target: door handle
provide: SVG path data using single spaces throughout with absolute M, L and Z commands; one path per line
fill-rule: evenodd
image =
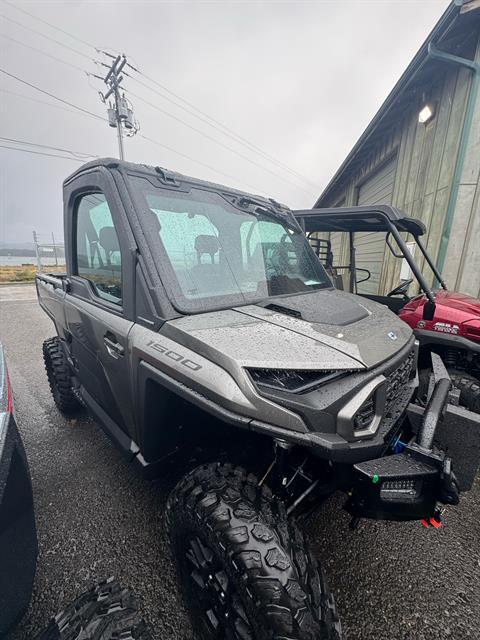
M 104 337 L 104 343 L 108 352 L 110 356 L 116 359 L 123 356 L 125 352 L 124 347 L 118 342 L 116 340 L 115 336 L 107 333 Z

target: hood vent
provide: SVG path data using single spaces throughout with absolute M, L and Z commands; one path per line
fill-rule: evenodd
M 279 305 L 275 304 L 269 304 L 265 306 L 265 308 L 275 312 L 294 317 L 302 320 L 302 315 L 300 311 Z

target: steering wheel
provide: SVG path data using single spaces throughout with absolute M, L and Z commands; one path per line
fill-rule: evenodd
M 268 264 L 269 269 L 275 274 L 281 274 L 283 275 L 287 273 L 289 269 L 288 255 L 287 248 L 284 242 L 281 242 L 281 244 L 274 247 L 269 257 Z
M 401 295 L 406 298 L 408 298 L 407 297 L 406 293 L 410 285 L 413 281 L 413 279 L 409 279 L 404 281 L 399 285 L 390 291 L 387 295 L 387 297 L 391 297 L 399 295 Z

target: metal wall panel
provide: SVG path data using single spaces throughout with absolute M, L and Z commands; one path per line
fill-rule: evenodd
M 412 99 L 410 108 L 405 109 L 404 117 L 395 121 L 387 134 L 378 137 L 376 145 L 352 173 L 345 172 L 345 178 L 331 198 L 322 201 L 321 206 L 330 206 L 343 197 L 348 205 L 371 203 L 390 202 L 410 215 L 423 221 L 428 231 L 424 240 L 432 257 L 436 262 L 443 232 L 467 100 L 471 87 L 471 72 L 458 67 L 445 65 L 437 70 L 428 89 L 429 99 L 435 106 L 434 117 L 426 124 L 418 123 L 418 113 L 425 100 L 419 95 Z M 478 240 L 480 229 L 480 95 L 477 103 L 459 191 L 443 274 L 450 288 L 478 296 L 480 289 L 480 244 Z M 359 292 L 384 294 L 400 283 L 401 261 L 393 258 L 388 251 L 383 253 L 383 262 L 378 282 L 360 285 Z M 363 266 L 369 268 L 366 258 L 377 263 L 372 265 L 377 280 L 378 260 L 381 250 L 379 245 L 369 245 L 366 239 L 367 246 L 362 251 Z M 393 194 L 390 190 L 387 161 L 395 152 L 397 157 Z M 435 281 L 433 275 L 421 256 L 415 256 L 430 285 Z M 478 39 L 476 61 L 480 63 L 480 39 Z
M 380 279 L 383 263 L 385 248 L 385 241 L 384 234 L 374 233 L 356 233 L 355 238 L 356 253 L 355 257 L 357 267 L 368 269 L 371 273 L 371 277 L 367 280 L 358 284 L 358 292 L 361 293 L 374 295 L 379 293 Z M 396 156 L 381 167 L 358 188 L 357 205 L 391 204 L 393 194 L 397 161 Z

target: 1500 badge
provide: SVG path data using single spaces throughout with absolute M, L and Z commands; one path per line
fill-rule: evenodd
M 438 322 L 433 325 L 433 329 L 440 332 L 452 334 L 458 334 L 459 330 L 459 326 L 455 324 L 446 323 L 442 322 Z
M 161 344 L 153 341 L 151 341 L 146 345 L 149 347 L 164 355 L 175 362 L 184 366 L 192 371 L 199 371 L 202 367 L 201 365 L 191 360 L 186 358 L 182 355 L 178 353 L 173 351 Z

